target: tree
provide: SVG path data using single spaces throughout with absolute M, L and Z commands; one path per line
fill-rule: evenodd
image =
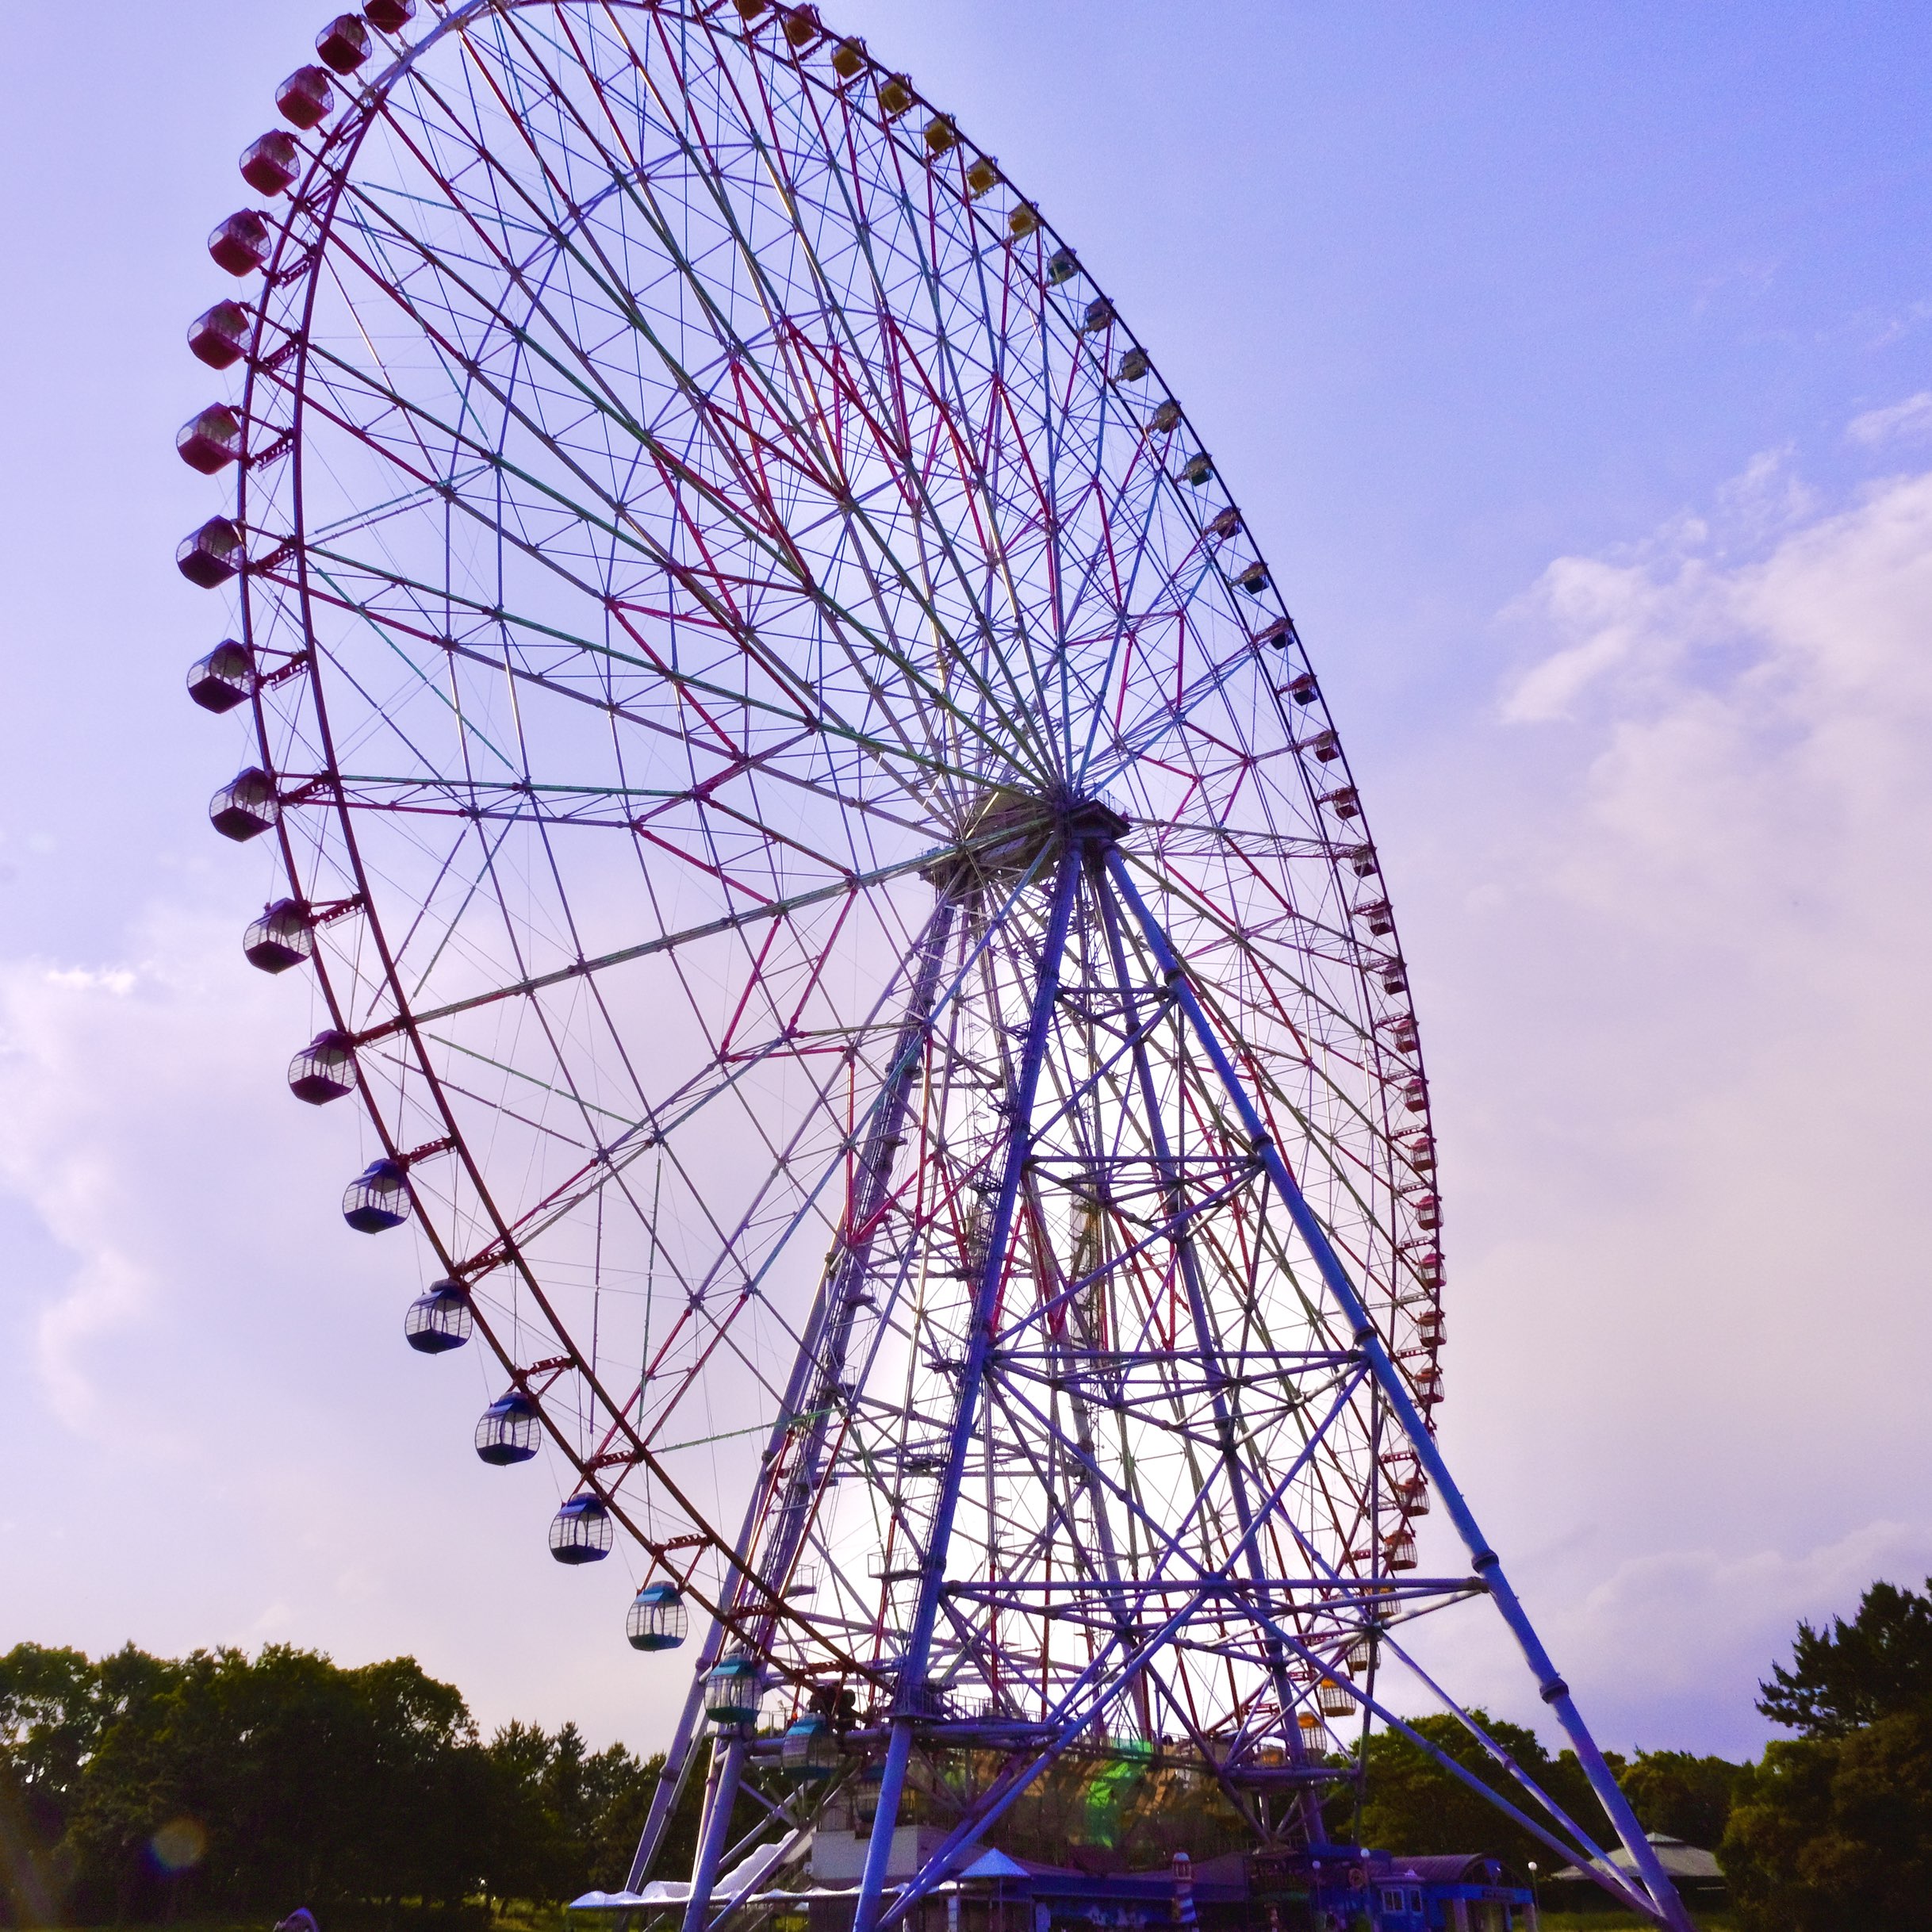
M 68 1832 L 104 1734 L 131 1712 L 147 1708 L 178 1681 L 181 1666 L 149 1656 L 130 1646 L 96 1664 L 76 1650 L 22 1643 L 0 1658 L 0 1896 L 17 1920 L 50 1921 L 58 1916 L 71 1892 L 75 1873 Z
M 1773 1742 L 1760 1766 L 1746 1766 L 1741 1774 L 1719 1857 L 1746 1925 L 1754 1932 L 1921 1932 L 1932 1891 L 1932 1705 L 1887 1715 L 1854 1731 Z
M 1618 1782 L 1646 1830 L 1668 1835 L 1704 1849 L 1716 1848 L 1724 1834 L 1741 1766 L 1715 1757 L 1699 1757 L 1682 1751 L 1643 1752 L 1618 1772 Z
M 1368 1742 L 1360 1842 L 1403 1853 L 1478 1853 L 1500 1859 L 1520 1871 L 1532 1858 L 1547 1868 L 1552 1854 L 1548 1846 L 1513 1822 L 1401 1731 L 1378 1731 Z M 1552 1758 L 1534 1733 L 1476 1710 L 1471 1717 L 1580 1827 L 1601 1844 L 1610 1832 L 1608 1822 L 1573 1752 Z M 1539 1806 L 1479 1745 L 1456 1718 L 1445 1714 L 1414 1719 L 1410 1727 L 1424 1739 L 1531 1816 L 1543 1819 Z
M 1932 1699 L 1932 1577 L 1925 1595 L 1880 1581 L 1867 1590 L 1851 1623 L 1834 1617 L 1828 1632 L 1800 1623 L 1791 1670 L 1774 1665 L 1770 1681 L 1761 1685 L 1758 1708 L 1765 1717 L 1808 1737 L 1840 1737 L 1885 1716 L 1923 1706 Z
M 1880 1581 L 1866 1590 L 1853 1620 L 1835 1619 L 1825 1631 L 1800 1623 L 1790 1669 L 1775 1666 L 1758 1705 L 1762 1713 L 1802 1735 L 1768 1746 L 1762 1763 L 1741 1773 L 1719 1856 L 1748 1925 L 1759 1932 L 1903 1932 L 1922 1926 L 1932 1889 L 1932 1579 L 1925 1595 Z
M 514 1897 L 542 1905 L 623 1882 L 661 1760 L 642 1765 L 620 1745 L 592 1753 L 576 1727 L 506 1724 L 484 1746 L 460 1693 L 405 1657 L 345 1670 L 320 1654 L 271 1645 L 253 1658 L 233 1648 L 199 1652 L 175 1662 L 127 1649 L 94 1662 L 78 1651 L 21 1644 L 0 1658 L 0 1921 L 37 1923 L 138 1920 L 196 1911 L 280 1915 L 300 1899 L 337 1915 Z M 674 1817 L 662 1869 L 688 1862 L 703 1781 L 692 1780 Z M 757 1802 L 747 1793 L 736 1828 L 749 1829 Z

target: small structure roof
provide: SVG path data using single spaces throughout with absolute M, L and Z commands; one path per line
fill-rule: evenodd
M 1029 1869 L 999 1850 L 990 1848 L 983 1852 L 973 1862 L 952 1875 L 960 1879 L 1001 1879 L 1029 1876 Z
M 1652 1832 L 1646 1834 L 1666 1875 L 1673 1880 L 1696 1883 L 1722 1882 L 1725 1875 L 1712 1853 L 1689 1845 L 1671 1835 Z M 1627 1850 L 1620 1846 L 1609 1855 L 1609 1862 L 1626 1875 L 1634 1873 L 1635 1861 Z M 1593 1875 L 1581 1866 L 1570 1865 L 1551 1875 L 1557 1882 L 1589 1880 Z
M 1482 1853 L 1428 1854 L 1405 1856 L 1375 1853 L 1366 1855 L 1369 1868 L 1378 1877 L 1412 1878 L 1424 1883 L 1485 1884 L 1501 1882 L 1505 1875 L 1501 1862 Z

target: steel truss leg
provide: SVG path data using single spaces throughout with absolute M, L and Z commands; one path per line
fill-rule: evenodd
M 636 1892 L 646 1879 L 661 1846 L 671 1817 L 696 1760 L 692 1742 L 702 1715 L 703 1683 L 721 1649 L 723 1627 L 715 1622 L 696 1661 L 692 1684 L 655 1788 L 626 1883 L 626 1890 Z
M 950 1539 L 992 1335 L 993 1311 L 1003 1275 L 1006 1252 L 1031 1140 L 1032 1115 L 1060 984 L 1060 967 L 1083 866 L 1083 841 L 1071 841 L 1060 861 L 1010 1116 L 1011 1134 L 983 1269 L 975 1290 L 972 1318 L 947 1460 L 928 1547 L 923 1554 L 916 1609 L 899 1678 L 891 1731 L 853 1932 L 876 1932 L 889 1856 L 931 1648 Z
M 694 1865 L 691 1892 L 683 1923 L 683 1932 L 703 1932 L 720 1861 L 730 1842 L 730 1826 L 750 1740 L 746 1727 L 741 1727 L 738 1734 L 713 1741 L 713 1770 L 707 1784 L 706 1804 Z
M 1676 1932 L 1695 1930 L 1648 1838 L 1617 1785 L 1570 1696 L 1457 1485 L 1363 1304 L 1238 1076 L 1164 932 L 1134 885 L 1117 847 L 1107 849 L 1105 864 L 1120 897 L 1136 917 L 1171 994 L 1202 1045 L 1337 1305 L 1350 1324 L 1355 1346 L 1363 1352 L 1470 1554 L 1473 1567 L 1518 1643 L 1546 1701 L 1569 1737 L 1589 1781 L 1652 1898 L 1657 1917 Z
M 1294 1701 L 1287 1673 L 1287 1661 L 1275 1626 L 1273 1603 L 1263 1584 L 1268 1566 L 1254 1529 L 1252 1503 L 1226 1375 L 1221 1365 L 1220 1342 L 1211 1321 L 1191 1232 L 1183 1217 L 1185 1190 L 1171 1146 L 1132 987 L 1115 904 L 1102 877 L 1096 880 L 1098 898 L 1118 990 L 1147 1130 L 1162 1185 L 1163 1213 L 1175 1230 L 1171 1236 L 1187 1294 L 1190 1317 L 1208 1383 L 1220 1451 L 1240 1529 L 1247 1544 L 1249 1572 L 1256 1586 L 1256 1607 L 1263 1627 L 1268 1632 L 1269 1667 L 1289 1755 L 1298 1765 L 1309 1754 L 1288 1716 Z M 1313 1838 L 1320 1811 L 1313 1794 L 1304 1793 L 1295 1800 L 1305 1830 Z
M 888 1065 L 885 1093 L 861 1156 L 849 1225 L 864 1231 L 834 1269 L 794 1362 L 784 1402 L 766 1446 L 761 1467 L 770 1471 L 792 1442 L 791 1423 L 801 1412 L 818 1411 L 818 1418 L 800 1442 L 794 1462 L 794 1477 L 815 1488 L 818 1462 L 829 1428 L 828 1406 L 812 1389 L 838 1380 L 853 1323 L 853 1299 L 865 1280 L 875 1238 L 871 1225 L 890 1192 L 892 1171 L 954 922 L 955 906 L 942 899 L 922 939 L 910 995 Z M 697 1659 L 692 1685 L 661 1773 L 630 1871 L 627 1889 L 638 1890 L 656 1861 L 675 1808 L 697 1761 L 696 1735 L 702 1723 L 704 1680 L 723 1651 L 728 1626 L 715 1618 Z M 686 1924 L 694 1932 L 703 1926 L 746 1759 L 742 1751 L 715 1758 L 693 1868 Z M 762 1573 L 774 1581 L 788 1574 L 808 1527 L 808 1508 L 803 1503 L 780 1509 L 780 1535 Z M 753 1497 L 736 1546 L 741 1562 L 749 1562 L 761 1521 L 760 1493 Z M 754 1650 L 769 1643 L 773 1618 L 767 1607 L 752 1635 Z M 722 1818 L 715 1844 L 711 1827 L 715 1816 Z

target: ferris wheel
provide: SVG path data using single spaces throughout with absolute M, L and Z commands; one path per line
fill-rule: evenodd
M 194 700 L 249 726 L 241 769 L 210 807 L 217 831 L 273 855 L 249 960 L 311 979 L 323 1025 L 289 1070 L 303 1102 L 359 1098 L 373 1141 L 343 1201 L 352 1229 L 412 1229 L 424 1275 L 404 1324 L 414 1347 L 493 1363 L 473 1448 L 489 1464 L 546 1459 L 561 1479 L 550 1554 L 631 1566 L 630 1643 L 696 1665 L 631 1883 L 649 1877 L 683 1781 L 707 1780 L 685 1926 L 715 1925 L 773 1876 L 837 1792 L 863 1781 L 872 1815 L 859 1928 L 902 1919 L 1065 1751 L 1133 1746 L 1195 1764 L 1269 1846 L 1318 1842 L 1321 1794 L 1360 1776 L 1361 1742 L 1416 1666 L 1406 1626 L 1471 1599 L 1502 1612 L 1637 1865 L 1604 1881 L 1664 1923 L 1681 1911 L 1436 1449 L 1444 1282 L 1427 1076 L 1376 846 L 1314 670 L 1227 479 L 1089 267 L 951 117 L 810 9 L 752 0 L 374 0 L 326 25 L 241 169 L 263 201 L 220 223 L 209 253 L 245 286 L 194 324 L 191 349 L 235 386 L 182 429 L 180 454 L 236 493 L 181 549 L 182 575 L 229 598 L 234 623 L 190 675 Z M 888 1887 L 887 1858 L 907 1781 L 949 1751 L 986 1768 L 941 1845 Z M 1498 1755 L 1497 1792 L 1567 1859 L 1597 1847 Z M 760 1762 L 795 1778 L 760 1843 L 729 1844 L 734 1795 Z M 1420 1569 L 1415 1524 L 1434 1505 L 1452 1518 L 1473 1562 L 1452 1575 Z

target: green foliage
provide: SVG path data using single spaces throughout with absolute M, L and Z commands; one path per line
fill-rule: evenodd
M 1770 1681 L 1760 1685 L 1759 1712 L 1779 1723 L 1811 1737 L 1839 1737 L 1892 1715 L 1923 1707 L 1932 1700 L 1932 1578 L 1925 1595 L 1880 1581 L 1866 1591 L 1852 1623 L 1834 1618 L 1828 1633 L 1800 1623 L 1791 1670 L 1774 1665 Z
M 1380 1731 L 1368 1740 L 1365 1800 L 1361 1814 L 1359 1842 L 1409 1853 L 1482 1853 L 1500 1859 L 1520 1873 L 1532 1859 L 1547 1872 L 1554 1861 L 1550 1847 L 1516 1824 L 1403 1734 Z M 1600 1842 L 1610 1828 L 1573 1752 L 1552 1758 L 1534 1733 L 1478 1711 L 1471 1714 L 1477 1723 L 1581 1827 Z M 1445 1715 L 1416 1719 L 1412 1727 L 1439 1750 L 1528 1813 L 1535 1804 L 1454 1717 Z M 1331 1820 L 1331 1831 L 1347 1836 L 1340 1820 Z
M 1685 1752 L 1643 1752 L 1617 1770 L 1619 1784 L 1646 1830 L 1666 1834 L 1704 1850 L 1714 1850 L 1723 1837 L 1735 1788 L 1744 1768 L 1716 1757 L 1698 1757 Z
M 1129 1742 L 1070 1751 L 1041 1775 L 1003 1817 L 996 1835 L 999 1848 L 1012 1855 L 1095 1871 L 1136 1869 L 1165 1865 L 1177 1850 L 1201 1859 L 1248 1846 L 1252 1834 L 1214 1779 L 1190 1759 L 1156 1756 L 1146 1744 Z M 950 1827 L 999 1774 L 1005 1762 L 1003 1754 L 976 1751 L 951 1754 L 945 1761 L 914 1757 L 901 1809 L 901 1820 Z
M 1923 1926 L 1932 1896 L 1932 1579 L 1925 1594 L 1879 1581 L 1865 1592 L 1853 1620 L 1834 1619 L 1827 1631 L 1800 1623 L 1790 1669 L 1775 1666 L 1758 1708 L 1801 1735 L 1769 1746 L 1761 1765 L 1746 1768 L 1738 1784 L 1720 1855 L 1744 1924 L 1754 1932 L 1900 1932 Z
M 1770 1744 L 1761 1766 L 1746 1767 L 1739 1783 L 1719 1856 L 1746 1926 L 1754 1932 L 1922 1932 L 1932 1896 L 1932 1700 L 1841 1735 L 1824 1735 Z
M 227 1648 L 171 1662 L 129 1649 L 94 1663 L 76 1651 L 21 1644 L 0 1660 L 0 1903 L 17 1923 L 117 1920 L 226 1910 L 281 1915 L 300 1901 L 317 1907 L 437 1905 L 459 1911 L 467 1899 L 550 1901 L 623 1882 L 657 1769 L 616 1746 L 592 1754 L 573 1725 L 555 1734 L 512 1723 L 483 1743 L 461 1694 L 404 1658 L 346 1671 L 317 1654 L 271 1645 L 254 1658 Z M 680 1816 L 678 1834 L 688 1843 L 694 1823 Z

